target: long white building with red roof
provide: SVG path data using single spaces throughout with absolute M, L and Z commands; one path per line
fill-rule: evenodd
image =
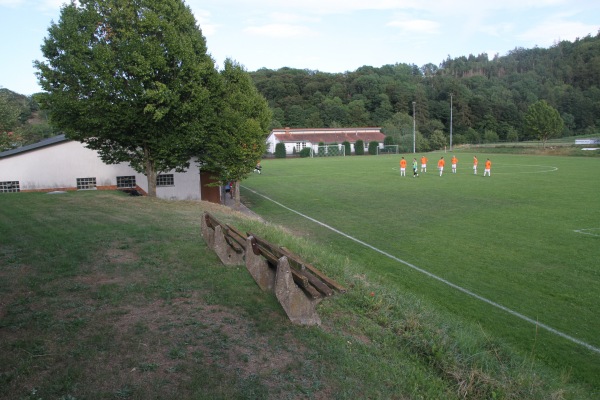
M 341 144 L 346 141 L 350 142 L 352 152 L 355 152 L 355 142 L 362 139 L 366 151 L 369 142 L 376 141 L 383 147 L 385 136 L 381 131 L 381 127 L 358 127 L 354 128 L 291 128 L 273 129 L 267 140 L 267 151 L 274 154 L 277 143 L 284 143 L 285 145 L 287 154 L 292 154 L 310 146 L 315 151 L 319 143 L 328 144 Z

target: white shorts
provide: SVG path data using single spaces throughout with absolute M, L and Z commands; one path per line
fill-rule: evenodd
M 474 170 L 477 169 L 477 165 L 474 165 L 473 168 Z
M 442 171 L 444 170 L 444 167 L 438 167 L 439 170 Z
M 455 169 L 456 169 L 456 164 L 452 164 L 452 168 Z
M 400 170 L 401 172 L 405 172 L 405 168 L 401 168 Z
M 421 164 L 421 168 L 426 168 L 426 164 Z

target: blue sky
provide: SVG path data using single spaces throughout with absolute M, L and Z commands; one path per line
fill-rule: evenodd
M 490 58 L 497 54 L 504 55 L 516 47 L 531 48 L 537 46 L 546 48 L 561 40 L 573 40 L 598 33 L 600 26 L 600 0 L 505 0 L 495 1 L 473 0 L 189 0 L 185 2 L 192 9 L 207 40 L 208 50 L 219 67 L 227 57 L 234 59 L 251 72 L 264 67 L 271 69 L 287 67 L 333 72 L 353 71 L 364 65 L 379 67 L 386 64 L 405 63 L 421 66 L 428 63 L 439 64 L 447 58 L 487 53 Z M 0 0 L 0 86 L 25 95 L 40 91 L 31 61 L 43 59 L 40 47 L 52 21 L 58 21 L 63 0 Z

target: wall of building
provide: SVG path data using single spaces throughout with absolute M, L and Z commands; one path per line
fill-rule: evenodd
M 135 184 L 144 191 L 148 191 L 147 179 L 145 175 L 136 172 L 126 163 L 110 165 L 103 163 L 95 150 L 90 150 L 78 141 L 68 141 L 13 155 L 8 157 L 0 158 L 0 182 L 11 181 L 18 181 L 21 191 L 56 190 L 72 190 L 77 189 L 77 178 L 96 178 L 96 185 L 99 189 L 106 188 L 117 188 L 117 176 L 135 176 Z M 172 170 L 167 174 L 173 174 L 174 186 L 157 187 L 157 196 L 164 199 L 200 200 L 200 176 L 198 168 L 192 164 L 190 170 L 184 173 L 178 173 Z

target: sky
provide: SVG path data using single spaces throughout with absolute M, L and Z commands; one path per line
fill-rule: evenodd
M 405 63 L 420 66 L 430 63 L 438 65 L 446 59 L 485 53 L 491 58 L 505 55 L 516 48 L 550 47 L 557 42 L 597 35 L 600 28 L 600 1 L 596 0 L 359 0 L 186 0 L 206 38 L 208 50 L 219 69 L 229 57 L 244 66 L 247 71 L 255 71 L 262 68 L 275 69 L 286 67 L 333 73 L 353 71 L 364 65 L 378 67 L 389 64 Z M 44 61 L 40 48 L 51 24 L 59 21 L 63 0 L 0 0 L 0 86 L 27 96 L 40 91 L 33 65 L 34 60 Z

